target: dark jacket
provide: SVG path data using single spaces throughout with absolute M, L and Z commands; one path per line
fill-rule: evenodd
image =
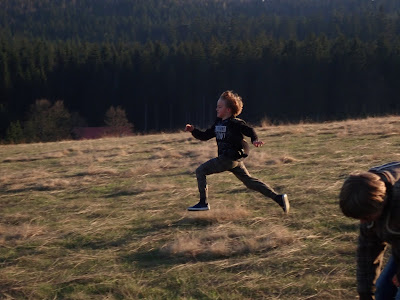
M 201 131 L 197 129 L 192 130 L 192 134 L 196 139 L 203 140 L 208 140 L 214 137 L 216 137 L 217 144 L 218 148 L 218 156 L 225 156 L 233 160 L 236 160 L 248 156 L 244 153 L 243 144 L 244 135 L 250 137 L 252 142 L 259 140 L 253 128 L 247 125 L 246 122 L 238 118 L 232 117 L 224 120 L 217 118 L 213 125 L 205 131 Z
M 383 256 L 387 244 L 391 244 L 393 257 L 397 265 L 397 276 L 400 280 L 400 162 L 393 162 L 384 165 L 372 168 L 368 171 L 380 176 L 385 183 L 387 190 L 387 203 L 383 212 L 379 219 L 373 222 L 360 224 L 360 232 L 357 251 L 357 274 L 358 292 L 361 299 L 372 299 L 375 287 L 375 282 L 379 274 L 381 268 Z

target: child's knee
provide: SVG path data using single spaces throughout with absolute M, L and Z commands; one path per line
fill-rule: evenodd
M 196 170 L 195 172 L 197 177 L 205 175 L 204 174 L 204 169 L 202 165 L 200 165 Z

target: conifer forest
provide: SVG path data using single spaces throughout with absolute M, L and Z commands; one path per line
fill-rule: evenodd
M 233 90 L 243 97 L 244 109 L 241 117 L 253 124 L 265 119 L 280 122 L 305 120 L 318 121 L 400 113 L 400 1 L 396 0 L 78 0 L 0 0 L 0 140 L 4 140 L 10 127 L 18 123 L 23 127 L 36 100 L 46 99 L 52 103 L 62 103 L 75 120 L 88 126 L 103 126 L 106 112 L 110 107 L 122 107 L 136 132 L 154 132 L 182 129 L 187 122 L 206 128 L 215 119 L 215 106 L 220 94 L 227 89 Z

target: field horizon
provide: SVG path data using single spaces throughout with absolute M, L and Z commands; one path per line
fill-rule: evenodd
M 250 174 L 269 184 L 278 192 L 287 193 L 291 202 L 290 215 L 284 215 L 280 207 L 260 194 L 249 190 L 229 172 L 208 176 L 211 211 L 188 212 L 187 207 L 199 201 L 195 173 L 197 166 L 216 155 L 216 140 L 201 142 L 185 132 L 165 133 L 93 140 L 11 145 L 0 145 L 0 299 L 297 299 L 356 299 L 355 256 L 358 222 L 342 216 L 338 206 L 338 193 L 344 180 L 350 173 L 364 171 L 373 166 L 392 161 L 400 161 L 400 116 L 387 116 L 333 122 L 265 125 L 254 128 L 265 145 L 260 148 L 253 147 L 245 162 Z

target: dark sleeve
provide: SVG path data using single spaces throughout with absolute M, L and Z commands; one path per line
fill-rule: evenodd
M 379 275 L 382 264 L 383 255 L 387 244 L 378 238 L 373 228 L 369 228 L 369 224 L 365 223 L 360 224 L 360 232 L 357 251 L 357 289 L 361 299 L 371 299 L 375 289 L 375 281 Z
M 240 123 L 240 130 L 242 134 L 251 138 L 251 142 L 258 140 L 258 137 L 254 129 L 246 124 L 246 122 L 242 120 Z
M 215 137 L 215 124 L 210 128 L 206 129 L 205 131 L 201 131 L 201 130 L 195 128 L 192 132 L 193 137 L 194 137 L 197 139 L 205 141 L 210 139 L 214 137 Z
M 394 229 L 390 226 L 391 232 L 394 236 L 393 240 L 391 244 L 392 248 L 392 255 L 397 266 L 396 276 L 400 281 L 400 234 L 399 236 L 400 228 L 399 222 L 400 216 L 399 218 L 400 207 L 399 209 L 400 203 L 400 183 L 398 180 L 391 191 L 392 193 L 391 201 L 391 205 L 390 209 L 391 209 L 390 219 L 396 220 Z M 389 226 L 386 227 L 389 229 Z M 389 219 L 386 220 L 389 221 Z
M 397 278 L 400 279 L 400 241 L 396 241 L 392 243 L 392 255 L 397 267 L 396 274 Z

